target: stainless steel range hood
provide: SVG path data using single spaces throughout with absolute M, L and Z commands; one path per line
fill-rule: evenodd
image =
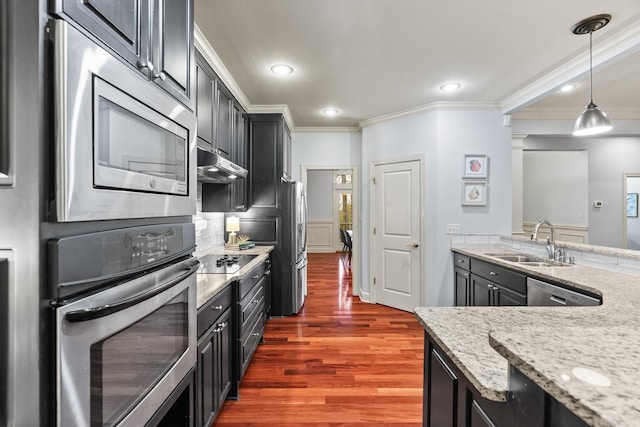
M 208 151 L 198 148 L 197 153 L 197 159 L 198 165 L 197 169 L 198 181 L 208 183 L 227 184 L 236 179 L 243 179 L 249 174 L 247 170 L 223 157 L 216 153 Z

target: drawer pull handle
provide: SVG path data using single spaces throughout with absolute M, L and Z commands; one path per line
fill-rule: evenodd
M 458 259 L 457 262 L 459 263 L 463 263 L 466 262 L 462 259 Z
M 216 311 L 222 310 L 223 306 L 221 305 L 215 305 L 217 306 L 212 306 L 211 309 L 214 310 L 218 310 Z
M 490 275 L 495 276 L 496 276 L 498 275 L 499 274 L 493 271 L 490 271 Z
M 269 276 L 271 274 L 271 270 L 266 270 L 268 271 L 265 271 L 264 275 L 267 276 Z
M 251 277 L 253 278 L 251 279 L 257 279 L 261 276 L 257 275 L 255 275 Z
M 257 337 L 261 336 L 260 335 L 260 333 L 253 333 L 250 335 Z
M 253 299 L 252 304 L 256 304 L 259 303 L 259 300 L 254 300 Z

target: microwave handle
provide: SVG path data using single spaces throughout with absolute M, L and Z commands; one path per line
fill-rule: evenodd
M 196 272 L 200 264 L 197 260 L 188 266 L 186 272 L 175 278 L 165 283 L 146 292 L 141 293 L 130 298 L 111 304 L 74 311 L 70 312 L 65 315 L 65 319 L 70 322 L 80 322 L 92 320 L 110 315 L 140 303 L 157 295 L 174 286 L 187 278 Z

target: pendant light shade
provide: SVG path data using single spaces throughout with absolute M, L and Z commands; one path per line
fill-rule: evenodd
M 589 34 L 590 40 L 589 52 L 590 90 L 590 102 L 575 122 L 573 136 L 581 136 L 594 135 L 606 132 L 613 128 L 608 117 L 593 101 L 592 40 L 592 33 L 607 25 L 611 19 L 611 15 L 606 14 L 602 14 L 587 18 L 579 22 L 572 27 L 572 32 L 579 35 L 584 34 Z

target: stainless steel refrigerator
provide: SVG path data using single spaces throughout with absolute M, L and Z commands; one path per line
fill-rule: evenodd
M 297 314 L 303 306 L 307 289 L 307 266 L 306 245 L 307 241 L 306 214 L 306 196 L 303 184 L 299 182 L 288 182 L 282 184 L 282 237 L 281 254 L 279 258 L 282 283 L 282 315 Z

